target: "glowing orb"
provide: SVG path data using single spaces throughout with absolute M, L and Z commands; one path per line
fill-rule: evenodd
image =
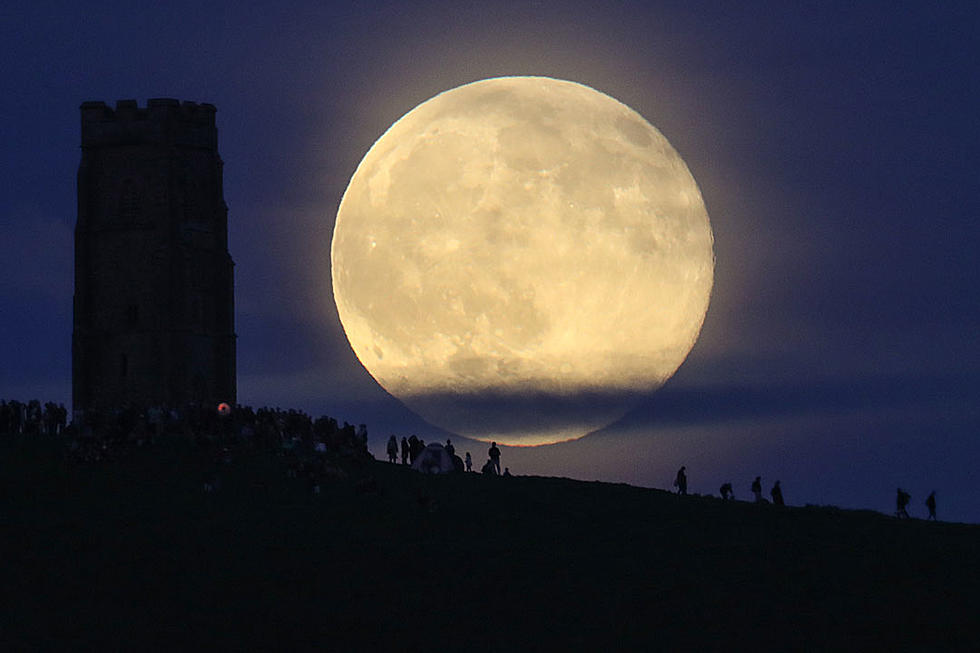
M 332 243 L 333 294 L 346 335 L 359 360 L 385 389 L 429 421 L 461 435 L 508 444 L 539 444 L 579 437 L 624 415 L 635 397 L 660 387 L 681 365 L 698 336 L 708 305 L 713 279 L 713 237 L 700 191 L 684 162 L 662 134 L 628 106 L 585 85 L 541 77 L 509 77 L 479 81 L 439 94 L 400 118 L 368 151 L 349 183 L 338 212 Z
M 217 411 L 220 415 L 225 416 L 229 415 L 231 412 L 231 408 L 229 404 L 222 402 L 217 407 Z

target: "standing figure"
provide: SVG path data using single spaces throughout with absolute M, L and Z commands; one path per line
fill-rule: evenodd
M 501 472 L 500 464 L 500 460 L 501 452 L 497 446 L 496 442 L 492 442 L 491 447 L 488 451 L 489 458 L 493 465 L 495 469 L 495 473 L 499 475 Z
M 455 449 L 451 442 L 451 441 L 452 440 L 447 438 L 445 448 L 446 450 L 449 454 L 451 456 L 455 455 Z
M 466 452 L 465 457 L 465 468 L 467 472 L 472 472 L 472 458 L 470 452 Z
M 409 449 L 409 464 L 414 464 L 416 456 L 417 456 L 420 450 L 418 437 L 413 433 L 408 439 Z
M 935 491 L 932 491 L 925 502 L 928 509 L 929 513 L 928 519 L 937 520 L 936 513 L 936 506 Z
M 399 446 L 395 435 L 393 433 L 389 439 L 386 447 L 388 459 L 390 463 L 396 463 L 398 454 Z
M 682 466 L 677 473 L 674 481 L 674 485 L 677 489 L 679 495 L 687 495 L 687 487 L 686 466 Z
M 409 456 L 409 443 L 405 436 L 403 436 L 400 443 L 401 451 L 401 461 L 403 465 L 407 465 Z
M 778 479 L 772 488 L 770 492 L 774 505 L 784 505 L 784 501 L 780 485 L 780 481 Z
M 755 503 L 762 503 L 763 499 L 761 494 L 762 492 L 761 476 L 757 476 L 753 482 L 751 486 L 751 490 L 755 498 Z
M 900 488 L 897 488 L 896 503 L 897 510 L 895 515 L 899 518 L 909 518 L 909 515 L 907 511 L 907 506 L 912 496 Z

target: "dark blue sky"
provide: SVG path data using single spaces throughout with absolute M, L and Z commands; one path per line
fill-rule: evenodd
M 980 455 L 978 243 L 980 12 L 973 3 L 811 3 L 626 3 L 539 2 L 330 4 L 321 2 L 225 3 L 127 1 L 87 3 L 11 2 L 0 7 L 0 127 L 4 183 L 0 188 L 0 397 L 69 400 L 73 229 L 81 101 L 168 97 L 216 104 L 236 285 L 240 399 L 245 403 L 290 406 L 369 425 L 376 454 L 386 433 L 432 432 L 375 384 L 349 351 L 329 291 L 329 240 L 339 199 L 361 156 L 393 121 L 425 99 L 464 82 L 507 74 L 540 74 L 581 82 L 622 100 L 660 129 L 681 153 L 701 187 L 715 233 L 717 263 L 714 293 L 699 344 L 669 384 L 612 428 L 575 443 L 503 454 L 513 470 L 667 487 L 679 465 L 687 464 L 694 492 L 714 492 L 727 479 L 743 497 L 754 475 L 781 480 L 789 504 L 825 503 L 892 511 L 895 486 L 908 487 L 919 514 L 928 491 L 936 489 L 942 517 L 980 522 L 980 501 L 972 476 Z M 463 443 L 480 459 L 483 445 Z

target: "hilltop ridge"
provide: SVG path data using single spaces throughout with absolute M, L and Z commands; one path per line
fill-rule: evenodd
M 951 650 L 969 647 L 976 633 L 974 609 L 980 598 L 980 526 L 898 520 L 874 512 L 842 510 L 831 507 L 778 508 L 613 484 L 546 477 L 490 478 L 475 474 L 426 476 L 376 461 L 344 469 L 313 495 L 299 479 L 288 478 L 286 462 L 261 450 L 236 450 L 218 491 L 206 495 L 200 486 L 209 463 L 189 442 L 177 441 L 133 453 L 127 459 L 88 465 L 68 464 L 53 441 L 14 439 L 2 443 L 3 525 L 7 625 L 0 633 L 4 648 L 56 646 L 132 646 L 362 650 L 508 650 L 558 648 L 577 650 L 747 649 L 909 648 Z

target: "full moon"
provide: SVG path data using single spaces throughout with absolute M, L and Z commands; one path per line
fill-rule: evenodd
M 537 445 L 577 438 L 621 418 L 637 398 L 660 387 L 681 365 L 696 341 L 706 313 L 713 281 L 713 236 L 701 193 L 687 166 L 665 137 L 638 113 L 613 98 L 582 84 L 543 77 L 505 77 L 478 81 L 446 91 L 417 106 L 392 125 L 367 152 L 348 185 L 337 214 L 331 253 L 333 293 L 342 324 L 355 355 L 380 385 L 429 422 L 466 437 L 512 445 Z

